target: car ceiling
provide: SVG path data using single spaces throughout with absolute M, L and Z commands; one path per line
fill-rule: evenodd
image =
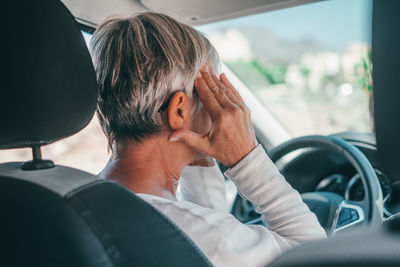
M 317 0 L 111 0 L 60 0 L 65 4 L 80 23 L 91 27 L 95 27 L 108 17 L 113 16 L 128 16 L 138 12 L 151 11 L 165 13 L 175 18 L 184 23 L 191 25 L 198 25 L 217 21 L 232 18 L 259 13 L 319 1 Z

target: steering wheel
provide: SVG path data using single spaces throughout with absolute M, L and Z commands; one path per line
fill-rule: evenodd
M 382 224 L 383 214 L 383 204 L 381 188 L 378 179 L 374 170 L 367 158 L 359 149 L 342 139 L 332 136 L 313 135 L 296 138 L 288 141 L 278 146 L 270 151 L 269 155 L 272 161 L 275 162 L 284 156 L 296 150 L 304 148 L 316 148 L 329 149 L 337 152 L 350 162 L 350 163 L 356 170 L 360 176 L 363 185 L 365 189 L 365 198 L 361 201 L 348 201 L 338 194 L 329 192 L 311 192 L 301 194 L 303 200 L 316 215 L 323 227 L 327 230 L 328 234 L 335 234 L 336 232 L 362 225 L 369 225 Z

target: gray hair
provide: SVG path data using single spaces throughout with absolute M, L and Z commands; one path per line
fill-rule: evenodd
M 111 150 L 115 144 L 120 150 L 131 140 L 141 142 L 144 138 L 158 133 L 162 129 L 161 116 L 158 111 L 168 99 L 174 91 L 183 90 L 190 98 L 194 98 L 193 87 L 194 79 L 203 64 L 207 64 L 217 70 L 219 69 L 219 59 L 217 53 L 206 37 L 193 28 L 181 23 L 166 15 L 156 13 L 146 12 L 127 18 L 113 18 L 106 21 L 96 29 L 90 43 L 91 51 L 99 88 L 97 112 L 102 128 L 107 137 Z

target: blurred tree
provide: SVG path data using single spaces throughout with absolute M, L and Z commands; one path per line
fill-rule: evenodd
M 266 66 L 262 66 L 257 60 L 252 60 L 251 63 L 255 69 L 257 69 L 264 77 L 268 79 L 271 84 L 281 84 L 285 82 L 285 77 L 287 70 L 288 66 L 283 64 L 275 64 Z
M 354 74 L 355 72 L 355 78 L 357 82 L 362 89 L 368 93 L 372 92 L 372 66 L 371 53 L 371 49 L 369 48 L 366 54 L 366 55 L 361 58 L 361 62 L 355 65 L 355 69 Z

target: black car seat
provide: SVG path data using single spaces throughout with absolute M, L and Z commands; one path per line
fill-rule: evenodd
M 189 238 L 167 218 L 129 191 L 114 183 L 76 169 L 56 165 L 51 161 L 41 159 L 40 147 L 72 135 L 86 126 L 93 116 L 95 110 L 97 89 L 94 72 L 90 56 L 77 23 L 62 3 L 57 0 L 34 1 L 24 0 L 2 2 L 1 64 L 0 129 L 0 149 L 31 147 L 33 152 L 33 160 L 28 162 L 12 162 L 0 164 L 0 266 L 210 266 L 209 261 Z

